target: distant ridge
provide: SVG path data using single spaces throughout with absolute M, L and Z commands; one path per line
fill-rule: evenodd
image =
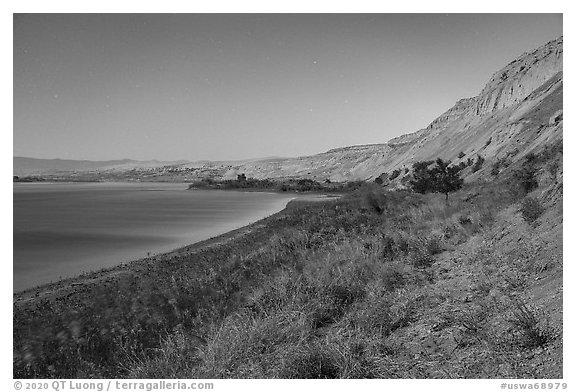
M 13 171 L 14 175 L 22 176 L 31 175 L 38 175 L 54 173 L 101 170 L 116 169 L 129 169 L 139 167 L 161 167 L 169 165 L 181 165 L 189 162 L 184 160 L 176 161 L 160 161 L 156 160 L 142 161 L 127 159 L 99 161 L 86 160 L 52 159 L 42 159 L 18 156 L 13 158 Z

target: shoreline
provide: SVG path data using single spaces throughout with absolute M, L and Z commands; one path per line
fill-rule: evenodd
M 115 266 L 82 273 L 76 276 L 66 278 L 18 291 L 13 293 L 13 305 L 22 305 L 39 300 L 53 300 L 57 298 L 68 297 L 79 291 L 86 285 L 96 285 L 105 281 L 109 282 L 124 274 L 136 274 L 139 268 L 155 263 L 159 263 L 176 258 L 185 257 L 212 249 L 216 247 L 224 246 L 258 230 L 265 229 L 267 225 L 267 220 L 272 219 L 283 213 L 292 207 L 294 203 L 320 202 L 341 197 L 343 195 L 312 194 L 308 193 L 309 198 L 301 194 L 295 194 L 281 210 L 254 222 L 206 239 L 153 255 L 124 262 Z

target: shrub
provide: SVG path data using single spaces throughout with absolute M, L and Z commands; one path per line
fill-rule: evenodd
M 426 268 L 430 266 L 434 263 L 434 258 L 431 254 L 426 251 L 425 251 L 418 249 L 412 253 L 411 260 L 414 267 L 419 268 Z
M 512 318 L 509 320 L 520 332 L 523 345 L 528 348 L 541 347 L 547 344 L 554 338 L 554 334 L 547 325 L 541 325 L 546 320 L 545 316 L 536 312 L 520 301 L 515 301 L 515 307 Z
M 313 329 L 317 329 L 326 327 L 331 325 L 341 318 L 345 311 L 344 307 L 338 305 L 333 303 L 322 304 L 322 305 L 315 308 L 311 314 L 310 317 L 311 324 Z
M 458 167 L 460 171 L 464 170 L 468 165 L 467 162 L 463 161 L 462 161 L 457 165 L 455 166 Z
M 472 223 L 472 221 L 469 215 L 460 215 L 458 219 L 459 223 L 463 226 L 468 225 Z
M 480 154 L 479 156 L 478 154 L 477 159 L 473 167 L 472 168 L 472 172 L 474 173 L 481 169 L 485 160 Z
M 400 169 L 395 169 L 391 174 L 389 179 L 392 180 L 393 180 L 399 176 L 401 172 Z
M 385 265 L 381 272 L 381 280 L 385 290 L 389 291 L 393 291 L 402 287 L 405 285 L 407 280 L 404 273 L 403 269 L 403 265 L 399 263 L 394 263 L 390 262 Z
M 507 157 L 502 157 L 495 162 L 492 167 L 491 173 L 493 176 L 497 176 L 500 172 L 502 168 L 508 167 L 511 163 L 508 159 Z
M 491 171 L 491 175 L 496 176 L 500 173 L 500 171 L 497 165 L 495 163 L 492 167 Z
M 440 253 L 444 251 L 441 240 L 438 235 L 431 235 L 426 241 L 426 248 L 427 250 L 430 255 L 435 255 Z
M 364 200 L 370 210 L 371 210 L 380 216 L 386 209 L 386 198 L 381 196 L 379 198 L 373 191 L 369 191 L 364 194 Z
M 308 347 L 306 351 L 292 356 L 286 362 L 280 373 L 280 378 L 299 379 L 332 379 L 339 378 L 340 370 L 338 365 L 333 355 L 319 347 Z
M 348 190 L 352 191 L 355 190 L 362 188 L 362 187 L 367 184 L 364 181 L 360 180 L 356 181 L 352 181 L 346 182 L 345 188 Z
M 535 198 L 529 197 L 525 197 L 521 204 L 520 211 L 522 214 L 523 219 L 527 222 L 531 224 L 535 222 L 544 212 L 545 210 L 543 206 L 540 201 Z
M 558 155 L 563 154 L 563 144 L 562 140 L 557 140 L 559 141 L 556 141 L 546 145 L 540 153 L 538 158 L 541 162 L 545 162 L 550 160 L 554 158 Z
M 461 159 L 466 155 L 465 153 L 461 151 L 458 155 L 458 158 Z
M 554 181 L 556 178 L 557 171 L 559 167 L 557 163 L 553 163 L 560 160 L 556 158 L 563 153 L 563 148 L 562 139 L 544 146 L 538 154 L 532 152 L 526 155 L 521 168 L 514 173 L 515 178 L 520 184 L 521 189 L 527 194 L 538 187 L 537 175 L 539 167 L 543 167 L 546 162 L 550 162 L 552 159 L 556 160 L 548 165 L 548 170 Z
M 535 162 L 531 154 L 528 154 L 521 168 L 514 173 L 514 177 L 519 181 L 521 187 L 526 194 L 530 192 L 538 187 L 538 183 L 536 175 L 537 169 L 536 170 Z
M 550 175 L 552 180 L 556 181 L 558 172 L 560 166 L 558 161 L 553 161 L 548 167 L 548 171 Z

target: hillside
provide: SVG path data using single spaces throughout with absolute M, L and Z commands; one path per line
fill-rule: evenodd
M 392 139 L 386 143 L 345 147 L 310 156 L 291 158 L 270 158 L 240 161 L 198 162 L 140 162 L 127 160 L 102 162 L 79 161 L 71 162 L 59 160 L 27 162 L 24 158 L 14 158 L 14 174 L 60 174 L 66 177 L 72 170 L 90 179 L 188 181 L 204 178 L 231 179 L 242 173 L 257 179 L 306 178 L 322 181 L 371 180 L 382 174 L 401 168 L 409 168 L 413 162 L 440 157 L 458 162 L 480 154 L 491 164 L 501 159 L 507 159 L 508 163 L 513 163 L 543 144 L 562 139 L 563 41 L 561 37 L 530 52 L 523 54 L 493 75 L 486 85 L 476 97 L 461 99 L 451 108 L 434 120 L 424 129 Z M 486 164 L 484 169 L 474 174 L 473 179 L 487 175 Z M 469 170 L 465 175 L 472 175 Z
M 336 181 L 359 179 L 373 179 L 382 173 L 409 166 L 416 161 L 441 157 L 459 162 L 458 153 L 465 152 L 464 160 L 479 153 L 490 162 L 508 156 L 514 162 L 520 160 L 523 156 L 544 143 L 562 138 L 563 41 L 561 37 L 531 52 L 522 55 L 494 74 L 478 96 L 459 100 L 454 106 L 434 120 L 428 127 L 413 133 L 401 136 L 382 144 L 349 147 L 334 149 L 322 154 L 298 158 L 253 162 L 236 166 L 213 163 L 209 167 L 222 169 L 222 177 L 232 177 L 238 172 L 244 172 L 249 177 L 261 178 L 294 177 L 307 177 L 321 180 L 327 178 Z

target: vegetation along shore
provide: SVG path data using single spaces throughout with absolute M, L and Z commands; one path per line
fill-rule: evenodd
M 390 190 L 379 181 L 363 185 L 341 197 L 318 202 L 293 200 L 282 212 L 218 238 L 158 256 L 46 286 L 14 295 L 14 378 L 398 378 L 562 378 L 562 143 L 542 148 L 511 165 L 488 181 L 479 180 L 458 184 L 445 194 L 426 176 L 438 172 L 439 163 L 413 167 L 424 177 L 411 176 L 406 190 Z

